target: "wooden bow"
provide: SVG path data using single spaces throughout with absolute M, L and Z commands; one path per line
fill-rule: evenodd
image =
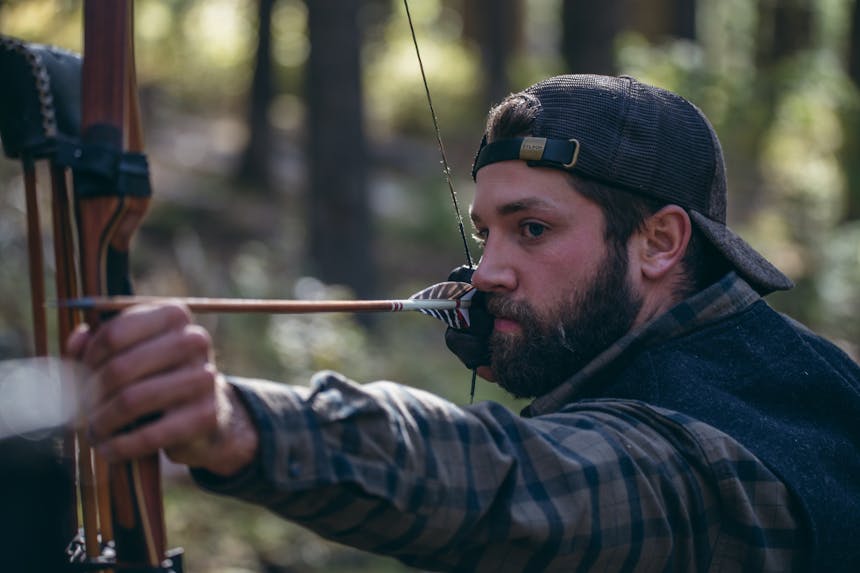
M 84 7 L 84 63 L 74 55 L 0 36 L 0 59 L 11 86 L 0 94 L 4 107 L 0 119 L 5 154 L 22 160 L 24 171 L 36 355 L 48 354 L 42 251 L 37 195 L 35 161 L 49 159 L 53 196 L 53 227 L 57 297 L 61 302 L 79 296 L 131 295 L 128 259 L 130 240 L 148 207 L 150 187 L 137 102 L 133 45 L 132 0 L 86 0 Z M 69 469 L 68 476 L 79 475 L 83 533 L 78 535 L 77 493 L 71 493 L 75 509 L 65 514 L 63 528 L 67 530 L 69 571 L 181 572 L 181 559 L 167 555 L 158 455 L 111 466 L 92 452 L 85 432 L 68 432 L 63 437 L 64 460 L 72 460 L 78 451 L 77 470 Z M 82 318 L 94 329 L 109 316 L 94 309 L 82 311 L 61 305 L 57 307 L 60 348 Z M 75 179 L 72 194 L 67 184 L 69 167 Z M 50 570 L 56 569 L 53 545 Z
M 150 187 L 146 160 L 142 154 L 143 143 L 135 81 L 132 0 L 86 0 L 84 7 L 84 54 L 82 76 L 81 146 L 75 168 L 74 209 L 78 234 L 78 259 L 82 293 L 87 296 L 131 294 L 128 259 L 130 240 L 148 208 Z M 98 508 L 98 529 L 103 542 L 113 540 L 116 556 L 114 569 L 126 571 L 179 571 L 178 560 L 168 559 L 158 456 L 154 454 L 145 458 L 110 466 L 98 457 L 94 461 Z M 96 311 L 86 311 L 85 319 L 92 329 L 108 317 Z M 91 556 L 95 543 L 91 529 L 86 534 L 87 553 Z M 80 435 L 81 451 L 86 450 L 86 436 Z M 85 513 L 85 527 L 94 519 Z M 82 483 L 82 496 L 88 490 Z M 81 465 L 88 470 L 87 459 Z M 90 478 L 82 473 L 82 482 Z

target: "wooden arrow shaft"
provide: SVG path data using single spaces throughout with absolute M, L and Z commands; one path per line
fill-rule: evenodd
M 135 305 L 171 301 L 179 302 L 188 306 L 191 311 L 199 313 L 229 313 L 233 312 L 298 314 L 313 313 L 357 312 L 394 312 L 412 310 L 449 310 L 469 307 L 470 300 L 416 300 L 410 299 L 394 300 L 328 300 L 324 301 L 300 300 L 244 299 L 194 297 L 178 298 L 170 297 L 117 296 L 113 297 L 87 297 L 59 302 L 61 306 L 101 311 L 120 311 Z

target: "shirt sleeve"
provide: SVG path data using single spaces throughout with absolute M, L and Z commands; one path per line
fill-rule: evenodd
M 193 476 L 204 488 L 260 504 L 335 541 L 392 557 L 426 569 L 476 571 L 589 570 L 707 570 L 720 546 L 733 553 L 726 563 L 749 558 L 749 549 L 725 528 L 726 512 L 737 513 L 744 526 L 782 532 L 786 543 L 797 541 L 784 532 L 794 526 L 793 512 L 783 484 L 731 438 L 703 424 L 634 401 L 606 400 L 580 402 L 559 413 L 523 419 L 500 405 L 488 402 L 462 408 L 431 394 L 389 382 L 359 385 L 333 373 L 320 373 L 309 389 L 236 378 L 232 380 L 260 432 L 260 455 L 256 464 L 241 475 L 224 480 L 196 469 Z M 766 501 L 764 518 L 755 498 Z M 747 483 L 736 469 L 744 468 Z

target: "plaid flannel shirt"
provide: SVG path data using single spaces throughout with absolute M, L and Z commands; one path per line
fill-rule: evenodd
M 223 480 L 197 470 L 193 475 L 204 488 L 258 503 L 337 542 L 388 555 L 423 569 L 467 571 L 781 571 L 795 569 L 805 558 L 797 506 L 781 481 L 739 442 L 709 425 L 685 415 L 632 400 L 594 399 L 576 401 L 576 388 L 615 357 L 640 345 L 688 331 L 701 324 L 740 310 L 757 298 L 742 280 L 731 277 L 688 300 L 617 343 L 556 392 L 535 401 L 524 418 L 491 401 L 463 408 L 429 393 L 387 381 L 359 385 L 333 372 L 318 373 L 310 388 L 239 379 L 232 380 L 261 433 L 259 462 L 239 475 Z

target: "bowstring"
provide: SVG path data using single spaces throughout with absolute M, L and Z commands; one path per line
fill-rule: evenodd
M 417 37 L 409 5 L 407 0 L 403 0 L 409 26 L 419 65 L 422 80 L 433 124 L 436 139 L 441 155 L 443 166 L 443 170 L 450 194 L 467 262 L 470 269 L 475 268 L 466 236 L 463 220 L 456 193 L 453 186 L 452 175 L 450 167 L 442 140 L 436 112 L 433 104 L 428 82 L 418 44 Z M 477 372 L 477 368 L 472 370 L 470 389 L 470 405 L 474 402 Z
M 433 104 L 430 90 L 418 44 L 416 33 L 408 2 L 408 0 L 404 0 L 404 4 L 412 38 L 418 61 L 422 80 L 432 119 L 436 139 L 441 155 L 443 166 L 443 170 L 456 216 L 459 232 L 461 237 L 468 266 L 474 268 L 473 261 L 466 236 L 463 220 L 456 193 L 453 186 L 452 174 L 442 140 L 436 112 Z

